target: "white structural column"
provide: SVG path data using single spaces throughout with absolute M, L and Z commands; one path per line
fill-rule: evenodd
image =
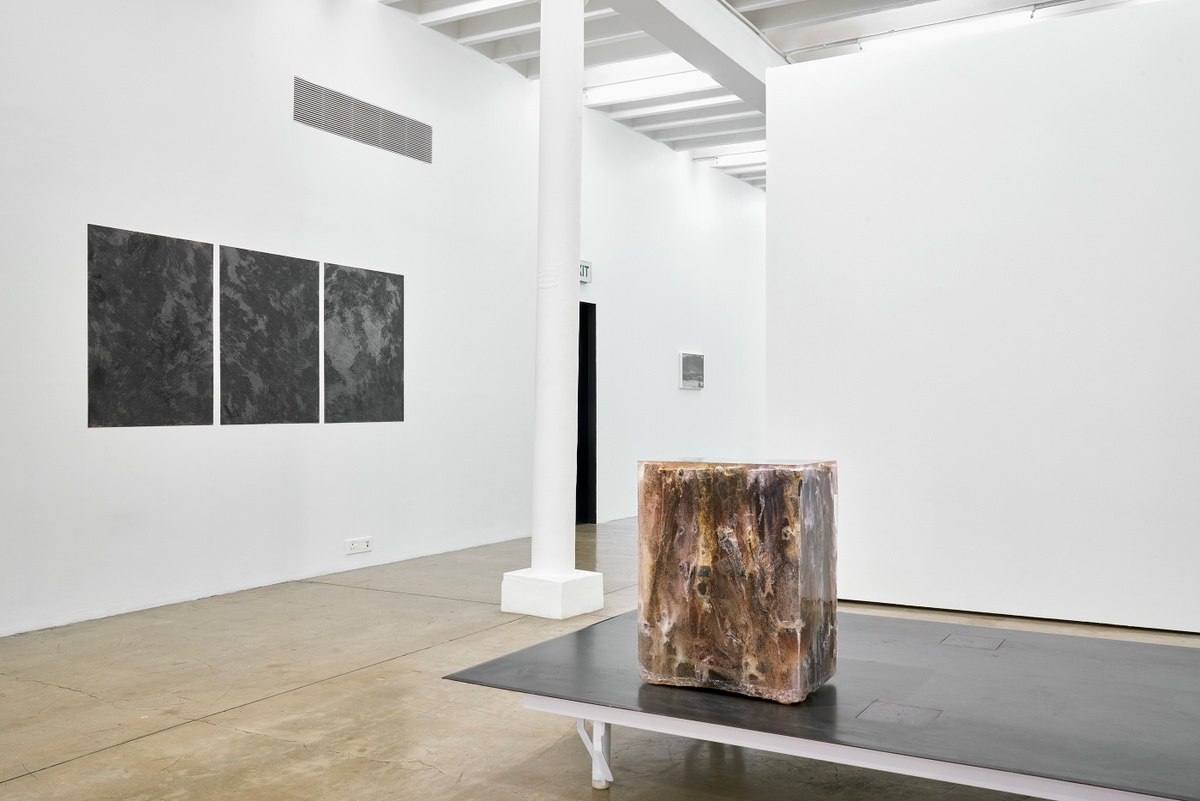
M 502 611 L 560 619 L 603 608 L 602 574 L 575 569 L 575 519 L 578 353 L 578 272 L 580 245 L 584 16 L 585 0 L 541 0 L 541 48 L 538 243 L 532 545 L 531 568 L 505 573 L 502 585 Z

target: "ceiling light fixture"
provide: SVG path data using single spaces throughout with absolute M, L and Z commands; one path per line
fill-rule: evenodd
M 1037 19 L 1087 12 L 1119 6 L 1136 5 L 1155 1 L 1153 0 L 1060 0 L 1056 1 L 1036 4 L 1033 9 L 1033 17 Z
M 699 161 L 716 157 L 737 154 L 745 154 L 759 152 L 766 152 L 767 144 L 765 139 L 756 140 L 718 145 L 712 145 L 689 148 L 680 148 L 681 151 L 686 152 L 695 160 Z
M 642 105 L 631 107 L 624 107 L 620 110 L 608 112 L 610 119 L 621 120 L 706 108 L 710 108 L 736 104 L 742 102 L 738 96 L 730 94 L 717 95 L 651 105 Z
M 1016 9 L 977 16 L 951 22 L 933 24 L 861 38 L 860 44 L 864 52 L 885 52 L 906 49 L 977 33 L 1013 27 L 1027 23 L 1032 19 L 1033 5 Z
M 762 151 L 723 155 L 709 158 L 696 159 L 698 162 L 721 168 L 739 167 L 753 165 L 766 165 L 768 160 L 767 151 Z
M 727 174 L 744 180 L 748 180 L 757 177 L 765 177 L 767 170 L 765 163 L 756 165 L 747 165 L 735 167 L 717 167 Z
M 584 90 L 584 104 L 589 107 L 609 105 L 661 97 L 666 97 L 711 89 L 720 88 L 719 83 L 698 69 L 687 72 L 659 76 L 592 87 Z

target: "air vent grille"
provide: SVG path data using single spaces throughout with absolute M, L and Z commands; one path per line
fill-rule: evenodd
M 432 164 L 432 128 L 426 124 L 296 77 L 294 81 L 294 117 L 295 121 L 372 146 L 380 148 Z

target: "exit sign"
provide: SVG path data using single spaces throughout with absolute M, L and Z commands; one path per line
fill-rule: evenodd
M 592 266 L 590 262 L 584 261 L 580 261 L 579 268 L 579 279 L 581 283 L 592 283 Z

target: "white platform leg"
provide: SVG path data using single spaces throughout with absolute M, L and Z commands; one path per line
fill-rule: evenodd
M 592 786 L 596 789 L 607 789 L 613 778 L 611 771 L 611 728 L 609 724 L 602 722 L 594 721 L 592 731 L 593 749 Z
M 592 721 L 592 735 L 589 739 L 584 718 L 577 718 L 577 731 L 587 750 L 592 759 L 592 788 L 601 790 L 608 789 L 613 780 L 610 764 L 611 760 L 611 728 L 608 723 L 600 721 Z

